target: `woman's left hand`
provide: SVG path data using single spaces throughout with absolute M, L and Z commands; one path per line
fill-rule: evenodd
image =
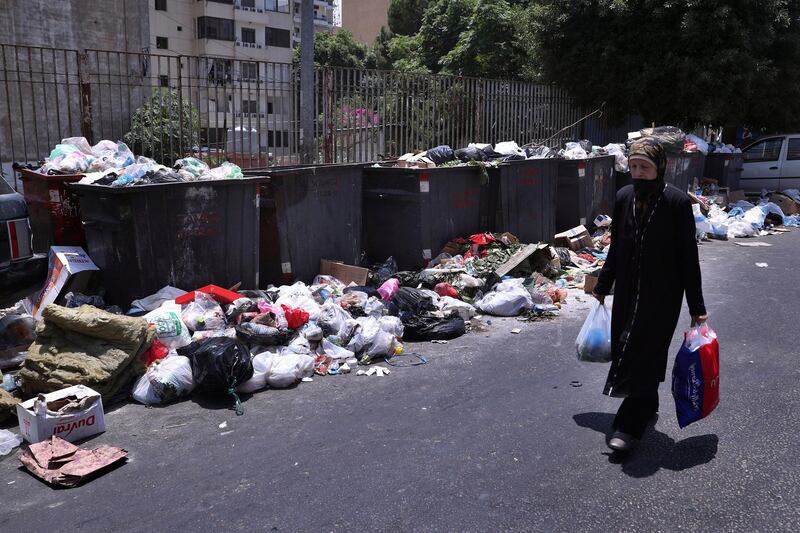
M 701 325 L 708 320 L 708 314 L 704 314 L 702 315 L 692 315 L 692 319 L 691 326 L 692 327 L 700 326 Z

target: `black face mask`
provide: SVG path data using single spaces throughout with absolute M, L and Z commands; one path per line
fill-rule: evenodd
M 660 190 L 663 184 L 660 180 L 653 180 L 633 179 L 634 192 L 637 198 L 644 198 L 649 197 Z

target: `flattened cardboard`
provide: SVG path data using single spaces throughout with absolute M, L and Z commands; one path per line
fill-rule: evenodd
M 334 277 L 345 284 L 355 283 L 357 285 L 361 286 L 366 284 L 368 278 L 369 270 L 365 268 L 345 264 L 342 262 L 323 259 L 320 262 L 320 275 L 329 275 Z

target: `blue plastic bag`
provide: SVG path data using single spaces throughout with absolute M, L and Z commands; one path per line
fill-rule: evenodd
M 605 363 L 611 361 L 611 314 L 606 306 L 597 301 L 587 317 L 576 340 L 577 357 L 579 361 Z

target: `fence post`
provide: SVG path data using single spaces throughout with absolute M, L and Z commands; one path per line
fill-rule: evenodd
M 78 53 L 77 62 L 80 108 L 80 114 L 81 134 L 90 144 L 94 144 L 93 133 L 92 106 L 91 83 L 86 70 L 86 65 L 88 65 L 88 60 L 87 53 L 84 51 Z
M 184 122 L 183 103 L 182 80 L 182 56 L 180 55 L 176 57 L 177 63 L 177 83 L 179 124 L 178 151 L 181 157 L 185 157 L 186 152 L 183 145 L 184 135 Z M 186 149 L 189 150 L 194 150 L 191 146 Z M 192 136 L 190 134 L 190 140 L 192 140 Z M 190 114 L 190 123 L 191 121 L 191 112 Z
M 474 121 L 473 142 L 486 142 L 486 140 L 481 137 L 484 103 L 484 80 L 480 79 L 476 87 Z
M 323 68 L 323 99 L 324 103 L 323 114 L 323 118 L 325 130 L 323 147 L 324 153 L 324 159 L 326 164 L 334 163 L 333 144 L 334 128 L 335 104 L 336 104 L 331 82 L 332 72 L 330 68 Z

